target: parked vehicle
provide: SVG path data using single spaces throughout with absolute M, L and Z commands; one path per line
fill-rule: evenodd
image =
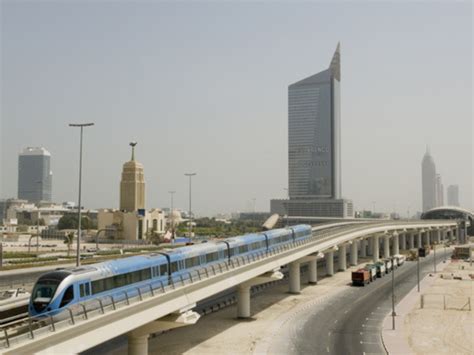
M 429 246 L 426 246 L 418 249 L 418 253 L 419 257 L 425 257 L 429 255 L 430 254 L 430 250 Z
M 406 259 L 406 257 L 404 255 L 398 254 L 394 256 L 396 260 L 398 266 L 399 266 L 403 265 Z
M 417 260 L 418 256 L 418 249 L 414 248 L 415 249 L 410 249 L 409 252 L 407 259 L 408 260 L 413 261 Z
M 369 271 L 365 269 L 359 269 L 357 270 L 352 272 L 352 282 L 353 286 L 365 286 L 365 284 L 369 284 L 370 282 L 370 278 Z
M 392 262 L 392 260 L 387 258 L 388 259 L 384 259 L 383 262 L 385 263 L 386 271 L 387 274 L 391 272 L 393 267 Z
M 378 278 L 381 278 L 386 272 L 386 270 L 385 263 L 380 261 L 375 263 L 376 269 L 376 273 Z
M 377 278 L 377 273 L 376 266 L 373 264 L 365 264 L 367 265 L 363 268 L 369 272 L 370 281 L 372 282 L 373 281 Z

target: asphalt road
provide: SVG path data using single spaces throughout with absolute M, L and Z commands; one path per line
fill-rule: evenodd
M 392 307 L 391 289 L 392 275 L 389 274 L 364 287 L 352 287 L 346 291 L 325 302 L 294 320 L 289 331 L 285 349 L 279 349 L 281 353 L 292 354 L 386 354 L 381 338 L 381 331 L 383 320 Z M 417 283 L 416 262 L 405 262 L 404 265 L 395 270 L 395 303 L 402 299 Z M 433 270 L 433 252 L 429 256 L 420 261 L 420 280 Z M 441 260 L 439 254 L 444 255 L 438 251 L 437 259 Z

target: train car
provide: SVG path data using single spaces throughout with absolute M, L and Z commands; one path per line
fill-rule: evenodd
M 310 225 L 300 225 L 286 228 L 234 237 L 215 242 L 211 242 L 178 248 L 168 251 L 113 260 L 77 268 L 65 269 L 59 269 L 42 275 L 37 281 L 33 289 L 29 305 L 29 312 L 31 316 L 44 315 L 55 315 L 66 308 L 91 299 L 99 297 L 113 296 L 118 298 L 137 295 L 139 287 L 147 285 L 157 286 L 171 284 L 176 279 L 186 278 L 195 268 L 208 266 L 218 262 L 229 261 L 234 257 L 262 251 L 267 251 L 280 245 L 293 242 L 311 237 L 312 230 Z

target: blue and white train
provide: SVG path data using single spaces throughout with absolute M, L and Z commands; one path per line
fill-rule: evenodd
M 298 225 L 287 228 L 277 229 L 260 233 L 251 234 L 190 246 L 182 247 L 169 251 L 125 258 L 69 269 L 59 269 L 46 273 L 39 277 L 33 289 L 29 306 L 29 313 L 33 316 L 45 314 L 54 315 L 77 303 L 86 301 L 93 298 L 110 296 L 123 297 L 125 291 L 131 288 L 137 292 L 135 288 L 149 284 L 167 285 L 175 279 L 181 276 L 185 277 L 193 269 L 224 261 L 229 261 L 236 256 L 240 256 L 259 251 L 268 251 L 280 245 L 312 237 L 311 225 Z

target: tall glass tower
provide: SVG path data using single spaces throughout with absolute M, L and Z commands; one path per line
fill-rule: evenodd
M 435 164 L 433 158 L 430 153 L 428 147 L 422 161 L 422 211 L 425 212 L 437 206 L 437 192 L 436 173 L 436 169 Z
M 338 44 L 328 69 L 290 85 L 288 89 L 289 171 L 289 193 L 290 199 L 341 199 L 341 165 L 340 134 L 340 45 Z
M 52 199 L 52 174 L 50 165 L 51 155 L 45 148 L 39 147 L 27 147 L 19 154 L 18 169 L 18 198 L 27 200 L 34 203 L 38 203 L 41 201 L 46 201 L 50 202 Z

